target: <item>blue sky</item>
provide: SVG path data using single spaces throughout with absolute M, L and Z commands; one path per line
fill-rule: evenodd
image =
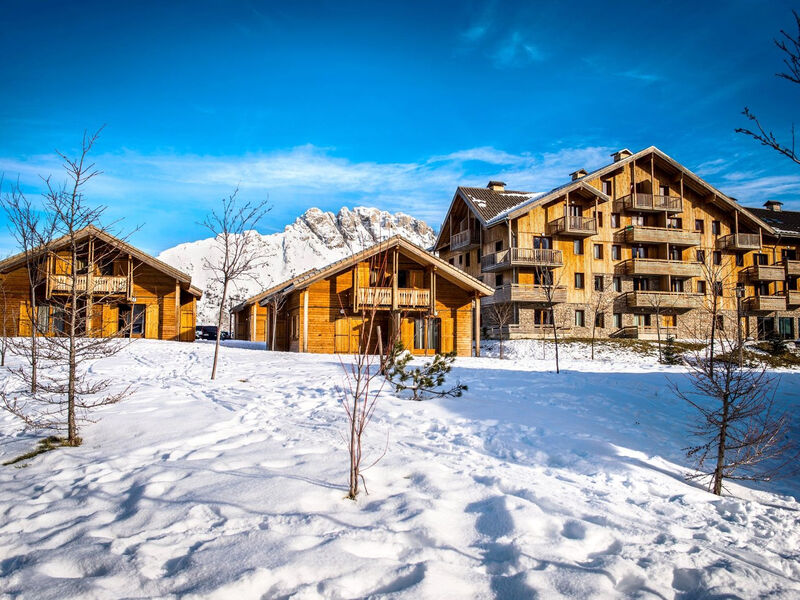
M 771 40 L 792 24 L 791 3 L 753 1 L 619 4 L 546 2 L 358 3 L 334 2 L 46 2 L 4 0 L 0 71 L 0 169 L 7 181 L 18 177 L 30 195 L 37 195 L 39 174 L 61 176 L 54 151 L 75 152 L 83 131 L 106 125 L 92 158 L 104 173 L 88 190 L 90 202 L 109 205 L 109 217 L 142 226 L 132 241 L 150 252 L 207 236 L 197 222 L 238 184 L 245 198 L 269 198 L 274 208 L 260 228 L 265 233 L 279 230 L 311 206 L 337 211 L 340 206 L 368 205 L 413 214 L 437 228 L 457 185 L 484 185 L 489 178 L 503 178 L 512 188 L 543 192 L 565 181 L 572 170 L 602 166 L 615 149 L 657 146 L 749 206 L 777 197 L 800 211 L 800 168 L 733 131 L 745 123 L 740 111 L 748 105 L 781 135 L 788 133 L 800 96 L 800 87 L 775 78 L 783 59 Z M 4 226 L 0 232 L 0 254 L 14 248 Z

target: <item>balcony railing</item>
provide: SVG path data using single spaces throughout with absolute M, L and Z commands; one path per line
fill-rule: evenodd
M 786 310 L 787 304 L 787 297 L 784 295 L 762 295 L 750 297 L 745 299 L 745 303 L 747 310 L 754 311 L 775 311 Z
M 450 243 L 450 250 L 456 250 L 471 245 L 471 230 L 465 230 L 452 235 L 451 234 Z
M 642 308 L 683 309 L 690 309 L 701 308 L 703 304 L 704 295 L 699 293 L 683 292 L 659 291 L 634 291 L 626 294 L 626 298 L 627 306 L 633 308 Z
M 700 244 L 702 235 L 698 232 L 694 232 L 677 229 L 656 227 L 634 226 L 628 226 L 621 232 L 621 236 L 625 242 L 637 244 L 658 244 L 667 243 L 678 246 L 696 246 Z
M 515 247 L 484 256 L 482 257 L 481 266 L 483 271 L 497 271 L 522 266 L 530 266 L 555 267 L 564 265 L 561 250 L 546 249 L 520 248 Z
M 785 280 L 786 272 L 784 265 L 754 265 L 742 271 L 746 278 L 755 281 L 781 281 Z
M 391 308 L 392 304 L 392 287 L 360 287 L 358 290 L 358 302 L 360 306 L 383 308 Z M 397 288 L 397 303 L 398 307 L 409 308 L 424 308 L 430 306 L 430 290 L 425 289 L 407 288 Z
M 800 276 L 800 260 L 790 260 L 786 259 L 777 264 L 784 266 L 787 276 L 792 275 Z
M 756 250 L 761 248 L 761 242 L 759 234 L 743 233 L 734 233 L 717 238 L 716 245 L 718 249 L 743 250 Z
M 586 236 L 595 235 L 597 232 L 597 226 L 596 219 L 575 215 L 569 215 L 553 220 L 548 223 L 548 231 L 550 235 L 565 235 Z
M 702 275 L 702 265 L 698 262 L 688 262 L 676 260 L 641 258 L 634 258 L 623 262 L 622 264 L 625 270 L 628 275 L 669 275 L 679 277 L 698 277 Z
M 786 293 L 787 301 L 787 305 L 792 306 L 796 306 L 800 305 L 800 291 L 792 290 L 787 290 Z
M 567 293 L 565 286 L 554 286 L 548 289 L 544 286 L 529 284 L 506 284 L 496 288 L 494 294 L 490 297 L 486 298 L 481 302 L 488 304 L 515 302 L 548 303 L 561 303 L 566 302 Z
M 635 193 L 621 197 L 617 202 L 617 206 L 625 210 L 651 212 L 682 212 L 682 198 L 674 196 L 657 195 L 642 193 Z
M 117 295 L 120 294 L 128 294 L 128 276 L 93 276 L 91 279 L 91 290 L 89 290 L 89 279 L 88 275 L 77 275 L 75 278 L 75 288 L 77 292 L 84 293 Z M 73 275 L 49 275 L 49 284 L 51 293 L 71 293 L 73 288 Z

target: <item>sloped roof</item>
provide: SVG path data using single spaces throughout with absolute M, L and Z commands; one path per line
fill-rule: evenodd
M 341 270 L 354 265 L 363 260 L 381 252 L 397 247 L 422 260 L 434 265 L 449 279 L 464 287 L 470 288 L 484 296 L 493 295 L 494 289 L 404 238 L 400 235 L 395 235 L 387 240 L 376 244 L 356 253 L 332 263 L 322 268 L 311 271 L 273 287 L 270 293 L 264 292 L 259 304 L 263 306 L 267 303 L 269 297 L 277 293 L 283 293 L 302 289 Z
M 484 222 L 488 222 L 497 216 L 504 213 L 536 196 L 541 195 L 532 192 L 516 191 L 511 190 L 497 191 L 487 188 L 458 186 L 457 195 L 470 205 L 479 218 Z
M 287 287 L 300 278 L 308 275 L 316 271 L 318 269 L 311 269 L 286 280 L 281 282 L 247 299 L 235 306 L 231 308 L 230 313 L 236 313 L 269 296 Z
M 202 296 L 202 291 L 191 285 L 191 276 L 178 270 L 173 267 L 138 249 L 124 241 L 92 225 L 90 225 L 76 232 L 76 238 L 81 239 L 92 237 L 99 239 L 115 247 L 121 252 L 126 253 L 159 271 L 179 281 L 183 289 L 198 298 Z M 7 272 L 20 266 L 26 262 L 26 254 L 22 252 L 0 261 L 0 273 Z M 65 235 L 53 241 L 48 245 L 51 251 L 58 250 L 66 246 L 69 242 L 69 237 Z
M 796 211 L 787 211 L 785 210 L 777 211 L 761 208 L 748 208 L 749 211 L 772 227 L 776 234 L 784 236 L 800 237 L 800 212 Z

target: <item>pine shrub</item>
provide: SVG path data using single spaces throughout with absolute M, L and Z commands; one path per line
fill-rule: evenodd
M 424 395 L 460 397 L 468 389 L 467 385 L 459 383 L 448 389 L 441 389 L 444 385 L 448 374 L 451 370 L 455 359 L 455 352 L 434 355 L 433 359 L 424 363 L 421 367 L 412 368 L 409 364 L 413 359 L 413 355 L 398 340 L 393 348 L 386 366 L 386 377 L 397 392 L 408 390 L 412 391 L 412 400 L 421 400 Z

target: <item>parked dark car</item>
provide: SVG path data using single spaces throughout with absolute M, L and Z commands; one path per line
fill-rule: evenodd
M 196 339 L 215 340 L 217 336 L 218 328 L 217 326 L 198 326 L 196 329 Z M 222 331 L 220 337 L 221 340 L 226 340 L 230 339 L 230 334 L 226 331 Z

